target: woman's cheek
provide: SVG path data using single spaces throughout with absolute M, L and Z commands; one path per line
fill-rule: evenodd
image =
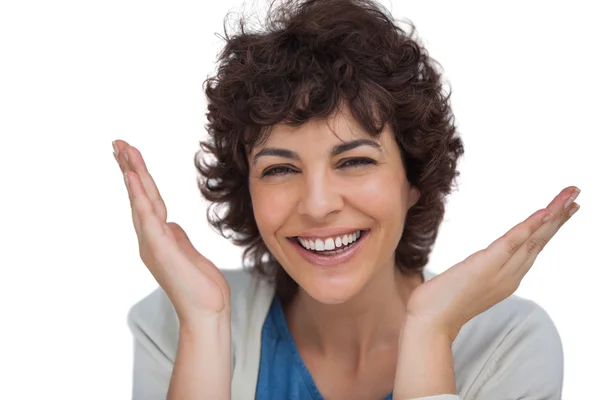
M 251 192 L 252 201 L 255 218 L 262 235 L 265 236 L 273 233 L 284 224 L 289 215 L 294 202 L 293 197 L 293 191 L 288 188 L 284 188 L 279 185 L 265 185 L 262 187 L 255 187 Z
M 371 209 L 377 214 L 389 213 L 395 208 L 400 208 L 402 188 L 402 184 L 385 173 L 377 173 L 364 176 L 363 179 L 355 181 L 352 185 L 347 185 L 350 190 L 349 196 L 360 203 L 363 209 Z

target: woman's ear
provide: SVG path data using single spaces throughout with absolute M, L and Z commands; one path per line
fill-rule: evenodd
M 410 186 L 409 197 L 409 209 L 415 205 L 418 201 L 420 197 L 420 192 L 418 188 L 414 186 Z

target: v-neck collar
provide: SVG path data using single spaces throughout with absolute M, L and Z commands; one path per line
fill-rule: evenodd
M 293 355 L 295 366 L 299 371 L 306 386 L 309 391 L 312 400 L 324 400 L 315 383 L 309 371 L 301 357 L 293 337 L 289 329 L 282 305 L 278 297 L 274 296 L 272 307 L 273 307 L 274 324 L 280 336 L 286 343 Z M 392 400 L 392 393 L 390 393 L 382 400 Z

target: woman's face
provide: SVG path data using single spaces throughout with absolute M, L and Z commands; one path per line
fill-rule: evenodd
M 250 190 L 255 218 L 261 235 L 269 250 L 301 288 L 318 301 L 329 304 L 343 303 L 355 295 L 385 268 L 394 269 L 394 252 L 402 234 L 406 212 L 419 198 L 418 190 L 411 187 L 406 177 L 399 149 L 388 126 L 378 138 L 365 133 L 349 112 L 344 111 L 326 121 L 312 120 L 300 127 L 275 126 L 265 143 L 253 149 L 248 158 L 250 167 Z

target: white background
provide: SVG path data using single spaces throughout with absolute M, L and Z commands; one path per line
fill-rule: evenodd
M 132 340 L 126 326 L 127 309 L 157 285 L 139 259 L 123 181 L 112 155 L 111 140 L 121 137 L 141 149 L 169 207 L 170 219 L 181 223 L 201 252 L 223 268 L 239 267 L 241 252 L 207 228 L 204 205 L 196 188 L 193 158 L 204 135 L 205 105 L 201 84 L 214 69 L 214 60 L 223 43 L 214 33 L 222 33 L 223 17 L 230 8 L 240 9 L 240 0 L 200 1 L 41 1 L 17 0 L 0 2 L 0 192 L 2 239 L 0 243 L 0 399 L 127 399 L 131 394 Z M 550 242 L 517 292 L 540 303 L 554 319 L 563 340 L 566 364 L 564 399 L 598 398 L 598 360 L 600 352 L 598 269 L 599 213 L 598 165 L 599 27 L 591 2 L 440 2 L 393 1 L 394 16 L 413 19 L 432 56 L 441 62 L 452 85 L 454 109 L 466 147 L 459 190 L 452 195 L 430 267 L 439 273 L 486 245 L 537 209 L 545 206 L 562 188 L 572 184 L 581 187 L 581 210 Z

